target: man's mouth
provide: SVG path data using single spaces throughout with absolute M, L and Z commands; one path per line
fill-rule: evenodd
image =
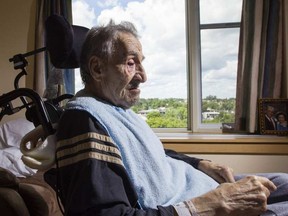
M 140 83 L 135 81 L 136 82 L 131 81 L 133 82 L 130 82 L 128 86 L 128 90 L 135 90 L 139 89 L 139 87 Z

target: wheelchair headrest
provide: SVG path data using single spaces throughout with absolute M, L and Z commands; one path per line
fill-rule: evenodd
M 64 69 L 68 68 L 78 68 L 79 64 L 81 49 L 86 36 L 86 34 L 89 30 L 88 28 L 80 26 L 72 25 L 62 16 L 54 14 L 47 18 L 45 23 L 46 31 L 46 47 L 49 53 L 50 58 L 51 62 L 56 68 L 60 68 Z

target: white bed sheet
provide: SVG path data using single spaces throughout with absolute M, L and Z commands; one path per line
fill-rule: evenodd
M 21 118 L 14 120 L 1 124 L 0 125 L 0 167 L 7 169 L 18 177 L 22 177 L 29 176 L 35 174 L 37 170 L 29 168 L 22 162 L 21 158 L 22 154 L 19 148 L 22 137 L 30 131 L 35 128 L 33 124 L 24 118 Z

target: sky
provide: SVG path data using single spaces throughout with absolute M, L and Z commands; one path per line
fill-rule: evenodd
M 145 59 L 143 63 L 148 78 L 147 82 L 141 85 L 141 98 L 187 98 L 187 66 L 185 26 L 185 0 L 140 0 L 136 1 L 120 0 L 73 0 L 73 24 L 83 26 L 90 28 L 96 25 L 106 25 L 112 17 L 116 23 L 123 21 L 129 21 L 133 22 L 139 33 Z M 201 35 L 202 47 L 202 69 L 203 73 L 202 78 L 202 98 L 211 95 L 216 96 L 219 98 L 228 98 L 235 97 L 236 91 L 237 48 L 234 41 L 237 40 L 239 32 L 234 29 L 224 34 L 218 30 L 206 31 Z M 221 21 L 225 18 L 229 17 L 230 21 L 239 21 L 240 13 L 236 13 L 233 7 L 241 2 L 241 0 L 201 0 L 201 7 L 206 9 L 201 11 L 201 23 L 209 23 L 211 19 Z M 76 74 L 76 90 L 82 89 L 82 84 L 80 76 Z M 219 1 L 224 3 L 225 7 L 219 8 Z M 207 48 L 212 46 L 212 50 Z

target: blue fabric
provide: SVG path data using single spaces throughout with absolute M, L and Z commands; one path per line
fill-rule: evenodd
M 134 185 L 139 198 L 139 202 L 143 208 L 156 208 L 157 205 L 162 205 L 164 206 L 178 203 L 185 200 L 193 198 L 216 188 L 219 184 L 208 176 L 194 168 L 190 165 L 182 161 L 166 156 L 162 143 L 144 120 L 131 110 L 126 110 L 99 101 L 91 97 L 78 97 L 66 104 L 68 109 L 72 109 L 85 110 L 95 117 L 98 121 L 107 131 L 120 150 L 124 165 Z

